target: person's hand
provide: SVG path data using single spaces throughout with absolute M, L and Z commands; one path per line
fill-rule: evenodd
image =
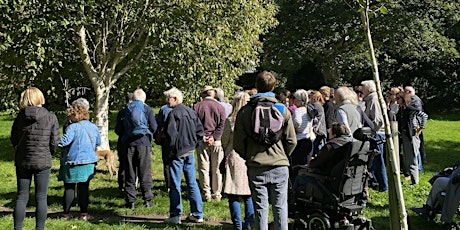
M 209 138 L 208 136 L 208 146 L 210 146 L 214 145 L 214 141 L 215 141 L 213 137 L 214 136 L 210 136 Z

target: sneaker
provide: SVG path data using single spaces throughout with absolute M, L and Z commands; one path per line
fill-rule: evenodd
M 84 221 L 90 221 L 94 219 L 94 217 L 86 213 L 80 215 L 80 219 Z
M 72 219 L 72 215 L 70 214 L 62 214 L 61 218 L 62 216 L 62 219 L 67 220 L 71 220 Z
M 175 217 L 170 217 L 165 219 L 164 222 L 166 223 L 177 224 L 181 224 L 181 217 L 179 216 L 173 216 Z
M 198 218 L 192 215 L 189 215 L 187 218 L 188 221 L 196 223 L 203 223 L 204 221 L 204 219 L 202 218 Z

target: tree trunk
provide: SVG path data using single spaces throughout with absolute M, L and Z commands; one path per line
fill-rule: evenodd
M 99 87 L 95 89 L 96 97 L 96 103 L 94 111 L 95 120 L 95 124 L 98 126 L 101 136 L 101 148 L 104 149 L 110 149 L 108 136 L 109 118 L 108 116 L 109 112 L 109 99 L 110 87 L 106 86 L 107 87 Z
M 392 138 L 390 138 L 392 133 L 388 116 L 386 104 L 385 100 L 384 100 L 380 84 L 378 65 L 372 40 L 368 13 L 370 12 L 369 5 L 369 0 L 367 0 L 365 8 L 362 14 L 362 19 L 370 50 L 374 78 L 377 88 L 377 92 L 384 120 L 386 139 L 386 151 L 385 151 L 387 162 L 387 174 L 389 178 L 389 191 L 390 221 L 390 229 L 399 229 L 404 230 L 408 229 L 407 216 L 400 178 L 399 163 L 397 159 L 400 154 L 395 152 L 394 144 Z

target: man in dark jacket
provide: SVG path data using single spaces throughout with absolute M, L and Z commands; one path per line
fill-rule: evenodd
M 125 145 L 127 148 L 126 157 L 125 180 L 126 202 L 126 207 L 133 209 L 137 194 L 136 187 L 136 176 L 138 177 L 145 206 L 149 208 L 152 206 L 152 201 L 153 195 L 151 190 L 153 183 L 151 173 L 151 143 L 153 134 L 157 128 L 157 124 L 152 109 L 148 106 L 144 104 L 144 109 L 143 109 L 147 122 L 148 130 L 144 133 L 150 133 L 150 135 L 142 135 L 129 138 L 123 138 L 130 136 L 128 127 L 125 127 L 123 120 L 128 118 L 124 116 L 120 116 L 116 124 L 115 131 L 118 136 L 122 136 L 122 140 L 126 141 Z M 137 101 L 145 102 L 146 98 L 145 92 L 141 89 L 136 89 L 133 94 L 133 103 L 140 103 Z
M 163 132 L 165 144 L 162 146 L 166 147 L 169 154 L 170 186 L 169 196 L 170 200 L 170 217 L 164 221 L 168 223 L 180 224 L 182 212 L 181 191 L 181 184 L 182 170 L 184 173 L 190 205 L 190 213 L 189 220 L 198 223 L 203 223 L 203 215 L 202 200 L 199 188 L 196 182 L 196 174 L 194 154 L 195 148 L 201 144 L 203 139 L 204 134 L 203 127 L 195 111 L 187 107 L 182 104 L 183 98 L 183 94 L 176 87 L 164 92 L 167 101 L 167 105 L 173 109 L 169 114 L 164 127 Z

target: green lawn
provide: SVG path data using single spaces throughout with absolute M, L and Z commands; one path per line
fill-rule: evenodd
M 103 162 L 99 163 L 96 178 L 90 182 L 90 212 L 96 216 L 98 220 L 90 223 L 77 220 L 65 221 L 57 218 L 62 210 L 61 198 L 63 193 L 63 187 L 62 182 L 58 182 L 56 176 L 59 165 L 58 158 L 54 159 L 54 165 L 50 182 L 48 199 L 50 215 L 46 223 L 46 229 L 232 229 L 227 201 L 204 203 L 205 219 L 211 224 L 199 225 L 185 225 L 176 226 L 163 224 L 162 220 L 168 215 L 169 201 L 167 194 L 163 188 L 163 179 L 160 149 L 155 146 L 154 148 L 152 173 L 154 181 L 153 191 L 155 195 L 154 202 L 155 206 L 151 209 L 143 208 L 140 199 L 136 209 L 132 210 L 123 208 L 124 202 L 123 195 L 117 189 L 117 180 L 110 181 Z M 436 120 L 430 119 L 424 133 L 428 164 L 424 165 L 425 173 L 421 174 L 420 185 L 412 186 L 402 179 L 402 184 L 410 229 L 442 229 L 438 223 L 424 221 L 413 213 L 409 208 L 423 204 L 430 189 L 430 185 L 427 181 L 439 170 L 460 161 L 460 115 L 452 115 L 448 116 L 433 116 Z M 12 210 L 14 206 L 14 199 L 16 195 L 15 169 L 13 164 L 14 154 L 9 139 L 9 135 L 13 118 L 4 114 L 0 119 L 0 145 L 4 147 L 0 149 L 0 176 L 1 180 L 0 193 L 0 229 L 13 229 Z M 371 199 L 365 209 L 365 217 L 372 219 L 375 229 L 389 229 L 389 216 L 388 197 L 387 193 L 377 193 L 371 190 L 370 193 Z M 115 114 L 111 114 L 110 146 L 115 149 L 117 136 L 113 132 Z M 25 218 L 25 229 L 33 229 L 35 225 L 35 218 Z M 33 215 L 35 204 L 32 192 L 29 203 L 28 216 Z M 184 201 L 184 216 L 189 213 L 188 201 Z M 72 211 L 78 214 L 78 207 L 73 207 Z

